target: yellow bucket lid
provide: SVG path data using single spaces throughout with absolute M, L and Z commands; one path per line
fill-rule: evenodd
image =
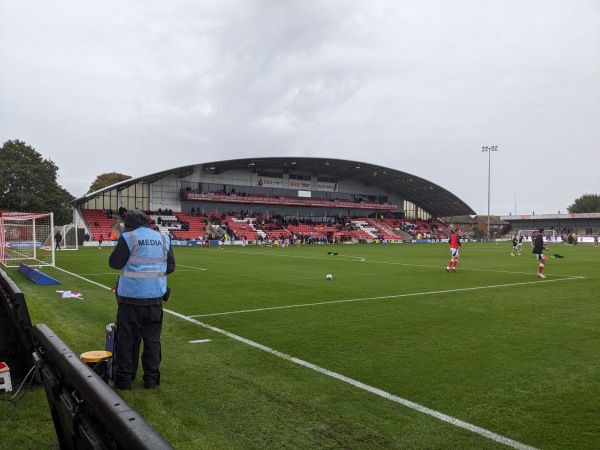
M 102 360 L 107 359 L 112 357 L 112 352 L 108 351 L 100 350 L 93 351 L 89 351 L 81 354 L 80 357 L 81 360 L 87 363 L 92 362 L 98 362 Z

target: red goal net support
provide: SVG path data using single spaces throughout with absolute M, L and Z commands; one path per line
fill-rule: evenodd
M 54 256 L 53 235 L 53 213 L 29 213 L 3 212 L 0 216 L 0 263 L 6 267 L 17 267 L 22 263 L 32 266 L 54 266 L 55 261 Z

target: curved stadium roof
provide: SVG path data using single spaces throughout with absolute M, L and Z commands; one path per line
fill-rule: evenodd
M 341 181 L 349 179 L 357 180 L 367 185 L 378 186 L 389 192 L 393 192 L 426 211 L 434 217 L 442 217 L 475 214 L 472 208 L 454 194 L 432 182 L 408 173 L 379 165 L 355 161 L 326 158 L 288 157 L 259 157 L 200 163 L 171 169 L 127 180 L 75 199 L 72 203 L 78 205 L 108 190 L 125 188 L 137 183 L 151 183 L 172 174 L 183 178 L 198 171 L 209 171 L 214 174 L 219 174 L 232 170 L 243 170 L 255 172 L 269 171 L 286 173 L 297 172 L 309 173 L 315 176 L 323 176 L 336 177 Z

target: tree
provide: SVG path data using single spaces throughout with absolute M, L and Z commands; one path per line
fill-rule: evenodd
M 115 172 L 111 172 L 109 173 L 105 173 L 98 175 L 94 182 L 91 185 L 87 193 L 94 192 L 103 188 L 122 181 L 132 178 L 131 176 Z
M 596 194 L 585 194 L 579 198 L 575 200 L 573 204 L 567 207 L 567 211 L 572 214 L 583 213 L 596 213 L 600 212 L 600 195 Z
M 480 225 L 475 224 L 471 229 L 472 232 L 475 239 L 482 239 L 486 237 L 487 232 L 483 230 L 478 226 Z
M 48 159 L 44 159 L 34 148 L 19 140 L 9 140 L 4 143 L 0 150 L 0 209 L 10 210 L 20 212 L 53 212 L 55 224 L 60 225 L 72 223 L 72 212 L 69 202 L 75 198 L 57 183 L 58 168 L 54 162 Z

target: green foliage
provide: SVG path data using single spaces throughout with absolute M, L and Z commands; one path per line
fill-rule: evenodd
M 482 238 L 486 237 L 486 231 L 482 230 L 479 226 L 478 224 L 474 224 L 471 230 L 473 233 L 474 238 L 479 240 L 480 239 L 484 239 Z
M 175 247 L 178 268 L 168 279 L 173 292 L 166 306 L 162 338 L 161 388 L 146 392 L 140 371 L 131 391 L 118 393 L 177 449 L 285 448 L 354 449 L 503 449 L 508 447 L 281 357 L 286 354 L 539 449 L 597 448 L 600 387 L 600 311 L 596 302 L 599 279 L 598 252 L 592 245 L 566 246 L 555 244 L 549 253 L 559 252 L 566 258 L 547 260 L 544 281 L 535 276 L 538 261 L 530 256 L 510 257 L 512 243 L 463 243 L 458 273 L 445 273 L 449 253 L 447 244 L 358 245 L 307 245 L 297 248 L 219 247 Z M 61 299 L 53 286 L 36 286 L 14 270 L 10 275 L 25 294 L 33 323 L 46 323 L 76 353 L 103 348 L 105 325 L 115 320 L 116 306 L 111 288 L 118 272 L 107 270 L 108 251 L 87 247 L 75 252 L 58 252 L 57 263 L 61 269 L 43 269 L 69 289 L 81 291 L 85 300 Z M 42 389 L 27 395 L 19 405 L 21 421 L 0 420 L 0 432 L 5 448 L 50 448 L 52 424 L 46 404 L 45 419 L 41 421 Z M 0 417 L 13 417 L 10 408 L 0 403 Z M 250 341 L 282 353 L 276 355 L 251 345 Z M 333 281 L 324 280 L 326 273 L 333 273 Z M 24 408 L 31 408 L 29 422 Z
M 58 168 L 53 161 L 43 158 L 34 148 L 19 140 L 8 140 L 0 149 L 0 209 L 11 210 L 19 212 L 53 212 L 55 225 L 70 224 L 72 220 L 72 214 L 69 202 L 75 198 L 57 183 L 57 174 Z
M 573 204 L 567 207 L 567 211 L 572 214 L 583 213 L 596 213 L 600 212 L 600 195 L 596 194 L 586 194 L 575 200 Z
M 91 185 L 87 193 L 94 192 L 103 188 L 125 180 L 132 178 L 131 176 L 122 174 L 117 172 L 109 172 L 97 176 L 95 180 Z

